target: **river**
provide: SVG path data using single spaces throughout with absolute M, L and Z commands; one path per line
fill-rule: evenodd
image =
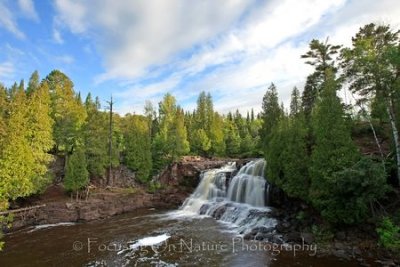
M 343 261 L 335 257 L 321 257 L 316 244 L 283 244 L 275 230 L 277 221 L 270 216 L 268 204 L 268 184 L 264 178 L 265 160 L 255 160 L 241 168 L 236 175 L 231 175 L 237 170 L 233 163 L 220 169 L 208 171 L 204 173 L 200 183 L 193 193 L 178 210 L 143 209 L 106 219 L 87 223 L 64 223 L 56 225 L 42 225 L 7 234 L 4 239 L 6 246 L 0 254 L 0 266 L 12 267 L 17 266 L 37 267 L 48 266 L 230 266 L 352 266 L 358 266 L 357 261 Z M 242 238 L 252 233 L 253 228 L 259 230 L 252 241 Z M 277 238 L 277 242 L 269 242 L 271 238 Z
M 0 265 L 9 267 L 18 266 L 36 267 L 51 266 L 242 266 L 359 266 L 354 262 L 344 262 L 334 257 L 318 257 L 314 255 L 314 250 L 304 251 L 279 251 L 271 246 L 254 241 L 246 241 L 237 235 L 234 227 L 205 216 L 182 216 L 174 211 L 144 210 L 138 210 L 134 212 L 116 216 L 105 220 L 79 224 L 51 226 L 47 228 L 31 228 L 5 235 L 6 247 L 0 254 Z M 135 241 L 147 239 L 148 245 L 135 248 Z M 130 246 L 134 249 L 123 250 Z

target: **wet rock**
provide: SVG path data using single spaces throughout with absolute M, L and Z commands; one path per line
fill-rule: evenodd
M 382 265 L 383 266 L 387 267 L 392 266 L 396 266 L 395 262 L 391 259 L 388 259 L 384 260 L 378 260 L 374 261 L 377 262 L 377 263 Z
M 206 214 L 207 210 L 210 208 L 210 204 L 203 204 L 200 209 L 199 212 L 200 215 L 202 215 Z
M 301 236 L 304 241 L 305 244 L 310 244 L 314 243 L 315 239 L 314 235 L 311 233 L 302 233 L 302 235 Z
M 340 231 L 335 234 L 335 238 L 340 241 L 344 241 L 346 239 L 346 235 L 345 232 L 341 231 Z
M 339 258 L 345 259 L 349 259 L 349 256 L 346 254 L 345 250 L 339 249 L 340 250 L 335 250 L 333 253 L 333 255 Z
M 335 242 L 334 245 L 334 247 L 338 250 L 346 250 L 347 248 L 347 246 L 343 243 L 339 242 Z
M 361 256 L 362 254 L 362 253 L 361 249 L 357 247 L 353 247 L 352 252 L 354 257 L 356 255 L 357 256 Z
M 227 206 L 223 205 L 225 206 L 222 206 L 216 209 L 212 215 L 212 217 L 213 217 L 218 220 L 222 217 L 225 212 L 226 212 Z
M 289 232 L 289 230 L 291 226 L 291 224 L 287 222 L 281 222 L 277 224 L 276 229 L 277 231 L 281 233 L 285 233 Z
M 283 237 L 283 240 L 286 242 L 288 242 L 301 243 L 302 239 L 301 240 L 301 236 L 299 232 L 292 232 L 287 234 L 286 233 Z

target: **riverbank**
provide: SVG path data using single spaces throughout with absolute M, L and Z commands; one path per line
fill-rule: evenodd
M 100 182 L 92 184 L 89 195 L 78 201 L 70 198 L 64 191 L 61 185 L 52 185 L 43 195 L 24 200 L 18 205 L 16 204 L 11 212 L 15 212 L 12 227 L 5 229 L 6 233 L 32 226 L 70 222 L 87 222 L 105 219 L 120 214 L 131 212 L 142 208 L 149 209 L 175 209 L 179 207 L 199 183 L 201 172 L 208 169 L 219 168 L 232 159 L 207 160 L 196 157 L 187 157 L 183 161 L 169 165 L 153 180 L 159 184 L 160 188 L 154 191 L 145 186 L 136 183 L 129 177 L 125 175 L 123 179 L 117 175 L 115 181 L 124 180 L 124 183 L 115 183 L 126 187 L 102 187 Z M 325 228 L 319 215 L 304 203 L 288 198 L 279 190 L 272 188 L 270 194 L 272 209 L 266 216 L 270 216 L 278 220 L 278 225 L 264 233 L 264 229 L 258 229 L 243 237 L 248 240 L 267 242 L 274 244 L 313 244 L 318 246 L 318 252 L 317 257 L 334 256 L 345 261 L 355 260 L 362 266 L 396 266 L 400 264 L 395 256 L 377 245 L 377 237 L 374 227 L 367 223 L 352 228 L 332 229 Z M 227 184 L 237 171 L 233 170 L 228 176 Z M 248 160 L 237 161 L 238 169 Z M 124 173 L 120 169 L 118 173 Z M 214 217 L 219 218 L 218 214 Z
M 151 193 L 148 186 L 136 182 L 134 176 L 122 166 L 118 169 L 114 170 L 114 176 L 113 183 L 116 187 L 103 186 L 101 181 L 95 181 L 89 186 L 90 190 L 87 195 L 84 193 L 81 199 L 77 200 L 70 198 L 63 188 L 62 184 L 56 184 L 52 185 L 41 195 L 19 200 L 11 205 L 13 208 L 7 211 L 13 215 L 13 219 L 10 227 L 5 227 L 3 232 L 12 232 L 26 227 L 47 224 L 55 224 L 65 222 L 85 222 L 107 218 L 115 215 L 133 211 L 140 208 L 175 209 L 179 207 L 183 202 L 192 192 L 199 182 L 201 172 L 208 169 L 218 168 L 224 165 L 233 159 L 219 159 L 211 160 L 198 157 L 186 157 L 181 162 L 170 164 L 154 179 L 161 187 Z M 238 161 L 238 165 L 243 164 L 242 161 Z

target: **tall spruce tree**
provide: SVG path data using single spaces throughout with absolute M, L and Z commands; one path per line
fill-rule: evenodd
M 72 151 L 74 146 L 82 142 L 82 128 L 85 122 L 87 115 L 84 107 L 79 99 L 76 95 L 73 89 L 73 83 L 65 74 L 57 70 L 53 70 L 46 78 L 50 91 L 52 103 L 52 117 L 54 121 L 53 134 L 57 151 L 63 152 L 67 155 Z
M 136 178 L 140 181 L 144 183 L 149 181 L 150 176 L 152 168 L 151 140 L 149 124 L 147 118 L 143 116 L 135 115 L 127 115 L 124 119 L 124 124 L 123 128 L 125 149 L 124 155 L 125 163 L 131 170 L 135 171 Z
M 267 150 L 273 128 L 278 124 L 279 120 L 283 113 L 283 112 L 279 104 L 277 89 L 272 82 L 268 89 L 263 98 L 262 107 L 262 111 L 261 115 L 263 123 L 260 130 L 260 134 L 263 150 L 265 151 Z
M 87 168 L 87 163 L 85 153 L 83 147 L 75 147 L 74 150 L 67 160 L 65 176 L 64 181 L 64 186 L 66 190 L 72 193 L 76 193 L 76 200 L 79 196 L 79 190 L 87 186 L 89 182 L 89 174 Z
M 349 168 L 356 163 L 360 156 L 351 138 L 351 132 L 345 117 L 343 106 L 336 92 L 338 88 L 338 84 L 334 76 L 333 72 L 327 69 L 327 79 L 324 83 L 320 99 L 313 114 L 312 121 L 313 130 L 315 138 L 315 145 L 313 149 L 311 157 L 310 174 L 311 179 L 310 198 L 314 206 L 321 211 L 323 215 L 332 220 L 337 216 L 335 204 L 332 201 L 332 194 L 335 183 L 333 179 L 333 173 Z
M 93 101 L 90 92 L 85 101 L 85 107 L 87 115 L 86 121 L 83 130 L 84 143 L 86 148 L 85 152 L 87 160 L 88 170 L 91 176 L 104 177 L 106 168 L 109 164 L 108 152 L 108 145 L 109 131 L 108 118 L 106 113 L 100 111 L 100 103 L 97 97 L 95 101 Z
M 50 152 L 54 145 L 53 137 L 52 133 L 54 120 L 51 117 L 51 103 L 49 89 L 46 81 L 42 81 L 35 89 L 32 84 L 30 85 L 32 89 L 28 99 L 28 126 L 29 130 L 27 138 L 33 154 L 35 164 L 33 171 L 34 172 L 33 181 L 34 187 L 36 191 L 41 191 L 45 189 L 47 185 L 51 182 L 48 173 L 48 165 L 54 159 Z

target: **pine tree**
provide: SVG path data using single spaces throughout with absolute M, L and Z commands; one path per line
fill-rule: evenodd
M 327 75 L 327 79 L 323 86 L 321 97 L 312 118 L 312 122 L 315 139 L 315 145 L 311 157 L 310 175 L 311 179 L 310 199 L 315 207 L 321 211 L 323 215 L 332 220 L 339 214 L 335 213 L 338 209 L 332 203 L 332 193 L 335 182 L 332 178 L 334 173 L 350 167 L 357 162 L 359 158 L 359 154 L 351 138 L 351 133 L 345 117 L 343 106 L 336 94 L 338 87 L 337 81 L 335 79 L 333 73 L 328 70 Z
M 28 84 L 27 91 L 28 92 L 26 92 L 28 96 L 32 94 L 33 92 L 39 88 L 40 83 L 40 79 L 38 71 L 34 71 L 31 76 Z
M 71 152 L 74 146 L 82 143 L 82 126 L 84 125 L 87 115 L 84 107 L 77 97 L 73 89 L 73 83 L 65 74 L 57 70 L 53 70 L 46 78 L 50 91 L 52 103 L 52 117 L 54 121 L 53 134 L 57 150 L 67 154 Z
M 53 121 L 51 117 L 51 104 L 49 90 L 47 83 L 44 81 L 37 87 L 32 90 L 29 96 L 28 103 L 28 126 L 29 130 L 27 138 L 33 154 L 35 165 L 33 171 L 34 173 L 33 182 L 35 189 L 40 191 L 45 189 L 49 182 L 51 182 L 47 174 L 48 170 L 48 165 L 54 158 L 48 153 L 53 147 L 54 143 L 52 133 Z
M 263 124 L 260 133 L 261 140 L 264 151 L 267 149 L 271 136 L 273 129 L 277 124 L 279 120 L 283 113 L 280 106 L 279 107 L 278 96 L 277 91 L 275 85 L 272 83 L 265 94 L 263 98 L 262 107 L 262 112 L 261 117 L 262 115 Z
M 84 141 L 86 149 L 85 151 L 87 160 L 88 170 L 91 175 L 99 177 L 104 177 L 106 168 L 109 164 L 108 151 L 108 121 L 107 114 L 100 111 L 100 104 L 98 99 L 94 102 L 92 98 L 90 92 L 86 99 L 85 103 L 85 107 L 87 115 L 86 122 L 84 126 Z
M 211 144 L 210 153 L 215 156 L 221 156 L 225 155 L 225 149 L 226 151 L 224 136 L 224 131 L 223 127 L 224 123 L 223 118 L 216 112 L 215 111 L 210 127 L 210 138 Z
M 200 155 L 205 156 L 207 155 L 211 147 L 211 141 L 208 137 L 204 129 L 197 129 L 194 134 L 192 144 L 193 149 Z
M 227 120 L 225 123 L 225 132 L 224 134 L 225 138 L 226 154 L 229 156 L 238 156 L 240 152 L 240 145 L 241 141 L 240 137 L 239 132 L 236 125 L 233 121 Z
M 141 116 L 137 115 L 129 115 L 124 118 L 124 127 L 125 153 L 125 163 L 131 170 L 135 171 L 136 177 L 140 181 L 144 183 L 149 180 L 152 168 L 151 140 L 150 133 L 149 125 L 146 117 Z
M 7 121 L 7 126 L 6 135 L 3 142 L 3 148 L 0 152 L 0 187 L 2 190 L 3 196 L 1 197 L 8 199 L 15 199 L 21 196 L 27 196 L 35 192 L 34 184 L 32 182 L 32 178 L 35 174 L 35 158 L 28 139 L 29 134 L 28 109 L 26 96 L 24 90 L 17 88 L 12 93 L 13 97 L 8 109 L 9 113 L 9 117 Z
M 76 195 L 77 200 L 79 195 L 79 190 L 87 186 L 89 182 L 89 174 L 87 168 L 87 164 L 84 150 L 80 147 L 75 147 L 73 153 L 67 158 L 66 171 L 64 181 L 64 186 L 66 190 L 72 193 L 75 191 Z
M 177 160 L 182 156 L 187 154 L 190 150 L 190 146 L 187 137 L 187 132 L 186 128 L 184 124 L 184 110 L 178 107 L 176 113 L 174 121 L 174 124 L 172 129 L 171 136 L 173 140 L 173 154 L 172 152 L 173 157 L 172 159 L 173 161 Z
M 352 40 L 352 48 L 347 48 L 342 51 L 342 56 L 343 60 L 342 65 L 345 71 L 344 75 L 350 82 L 350 90 L 359 93 L 362 97 L 361 101 L 368 102 L 374 102 L 373 108 L 384 109 L 386 112 L 386 117 L 390 123 L 396 158 L 398 183 L 400 184 L 400 150 L 399 127 L 396 111 L 396 103 L 400 103 L 399 96 L 399 91 L 400 78 L 399 74 L 400 66 L 400 42 L 399 31 L 393 32 L 388 25 L 377 26 L 373 23 L 363 26 Z M 379 110 L 377 113 L 383 113 Z

